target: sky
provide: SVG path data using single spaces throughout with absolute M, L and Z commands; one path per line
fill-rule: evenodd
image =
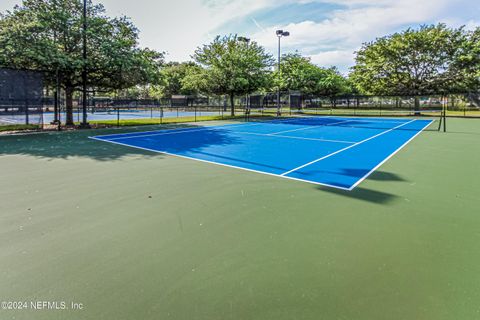
M 166 52 L 166 61 L 184 61 L 191 60 L 191 56 L 197 47 L 209 42 L 217 35 L 237 34 L 241 36 L 245 36 L 262 45 L 273 55 L 277 55 L 277 40 L 275 30 L 280 29 L 290 31 L 290 36 L 282 39 L 282 53 L 297 51 L 301 54 L 310 57 L 315 64 L 324 67 L 336 66 L 345 75 L 354 63 L 354 52 L 360 48 L 363 43 L 372 41 L 379 37 L 411 27 L 415 28 L 422 24 L 435 24 L 441 22 L 453 27 L 465 25 L 469 28 L 480 26 L 480 7 L 475 0 L 285 0 L 115 0 L 93 1 L 103 3 L 109 15 L 114 16 L 127 15 L 140 30 L 140 46 Z M 14 5 L 22 2 L 15 0 L 1 0 L 0 11 L 12 9 Z

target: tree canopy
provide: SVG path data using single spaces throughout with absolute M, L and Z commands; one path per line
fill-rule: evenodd
M 201 86 L 205 86 L 204 91 L 214 94 L 227 94 L 230 98 L 231 110 L 231 114 L 234 115 L 234 96 L 251 93 L 265 86 L 269 79 L 270 68 L 273 63 L 273 59 L 271 55 L 265 52 L 264 48 L 260 46 L 255 42 L 249 42 L 242 41 L 235 35 L 222 37 L 218 36 L 210 43 L 198 48 L 193 55 L 195 61 L 205 68 L 204 77 L 197 77 L 198 80 L 203 79 Z
M 82 13 L 83 7 L 81 1 L 59 0 L 24 0 L 22 4 L 0 16 L 0 65 L 16 68 L 25 68 L 44 71 L 49 81 L 53 82 L 58 72 L 62 86 L 65 90 L 67 107 L 67 124 L 73 124 L 72 107 L 73 92 L 81 86 L 81 74 L 85 63 L 82 56 L 82 28 L 83 20 Z M 138 31 L 127 17 L 111 18 L 105 15 L 105 8 L 100 4 L 95 5 L 89 0 L 87 23 L 88 27 L 87 38 L 88 57 L 86 63 L 89 87 L 110 90 L 124 89 L 139 84 L 154 83 L 159 80 L 158 69 L 163 60 L 163 54 L 147 49 L 138 48 Z
M 203 69 L 198 65 L 193 62 L 185 62 L 181 63 L 175 62 L 169 62 L 161 69 L 161 83 L 156 88 L 160 95 L 164 97 L 170 97 L 173 95 L 196 95 L 201 93 L 205 86 L 202 82 L 201 74 L 203 73 Z
M 283 54 L 280 67 L 280 75 L 276 69 L 274 78 L 277 83 L 274 85 L 282 91 L 300 91 L 305 94 L 310 95 L 319 95 L 334 96 L 342 94 L 347 94 L 353 92 L 349 83 L 335 68 L 322 68 L 312 63 L 309 58 L 302 56 L 298 53 Z
M 480 84 L 480 26 L 473 31 L 463 32 L 461 41 L 458 43 L 458 47 L 454 56 L 454 63 L 452 64 L 452 68 L 458 76 L 459 80 L 456 84 L 456 86 L 452 86 L 453 91 L 459 91 L 463 92 L 468 91 L 478 91 Z
M 365 94 L 386 95 L 419 95 L 445 93 L 471 89 L 475 78 L 475 69 L 478 70 L 478 62 L 475 68 L 475 61 L 478 57 L 478 51 L 475 58 L 475 50 L 478 50 L 478 45 L 474 43 L 478 32 L 470 35 L 465 32 L 463 28 L 449 29 L 443 24 L 422 26 L 418 30 L 410 29 L 388 36 L 380 38 L 373 42 L 364 44 L 362 48 L 356 53 L 356 63 L 351 74 L 351 78 L 357 87 Z

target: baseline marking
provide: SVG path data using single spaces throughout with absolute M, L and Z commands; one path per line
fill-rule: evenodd
M 412 120 L 397 126 L 391 129 L 381 132 L 380 133 L 351 145 L 339 150 L 322 157 L 300 166 L 288 171 L 281 174 L 281 176 L 285 176 L 289 174 L 318 162 L 330 157 L 347 150 L 361 144 L 387 133 L 399 128 L 415 121 L 417 120 L 414 120 L 416 119 Z
M 210 126 L 198 128 L 182 128 L 159 130 L 153 131 L 137 132 L 131 133 L 131 135 L 119 137 L 115 137 L 123 134 L 118 134 L 89 137 L 90 138 L 98 138 L 97 140 L 109 141 L 112 140 L 126 139 L 146 137 L 152 136 L 165 135 L 184 133 L 208 130 L 213 130 L 220 127 L 235 127 L 249 125 L 255 125 L 260 123 L 245 123 L 241 124 L 230 124 L 215 126 Z M 156 132 L 149 134 L 141 134 L 146 132 Z M 101 138 L 103 137 L 107 137 L 109 136 L 114 136 L 111 138 Z
M 348 189 L 352 190 L 362 182 L 371 174 L 402 149 L 410 142 L 415 138 L 429 126 L 433 123 L 433 120 L 431 120 L 420 130 L 397 149 L 382 161 L 376 166 L 373 168 L 356 182 Z
M 292 180 L 304 182 L 316 185 L 320 185 L 330 187 L 347 191 L 350 189 L 343 187 L 329 184 L 306 180 L 298 178 L 283 176 L 278 174 L 270 173 L 252 169 L 245 168 L 237 166 L 225 164 L 217 162 L 195 158 L 193 157 L 185 156 L 168 152 L 132 145 L 115 141 L 101 139 L 94 137 L 87 137 L 90 139 L 120 145 L 152 152 L 165 154 L 176 157 L 207 163 L 232 168 L 238 169 L 246 171 L 258 173 L 266 175 L 278 177 L 287 179 Z

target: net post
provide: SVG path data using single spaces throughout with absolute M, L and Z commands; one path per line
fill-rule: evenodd
M 25 124 L 28 125 L 29 125 L 29 109 L 28 98 L 25 98 Z
M 164 123 L 163 122 L 163 107 L 164 106 L 160 105 L 160 124 Z
M 446 132 L 446 111 L 447 111 L 445 106 L 444 105 L 443 116 L 443 132 Z

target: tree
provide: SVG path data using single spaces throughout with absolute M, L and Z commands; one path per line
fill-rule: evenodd
M 325 69 L 319 67 L 319 79 L 315 93 L 321 95 L 328 96 L 332 98 L 339 95 L 351 94 L 353 91 L 349 81 L 343 76 L 341 75 L 335 67 Z
M 338 95 L 351 93 L 352 89 L 348 81 L 334 68 L 322 68 L 312 63 L 309 58 L 304 57 L 297 53 L 283 55 L 280 68 L 281 70 L 280 76 L 275 70 L 275 78 L 277 82 L 277 86 L 283 91 L 291 90 L 300 91 L 308 95 L 323 95 L 333 97 Z
M 251 93 L 264 86 L 268 80 L 268 74 L 273 63 L 273 59 L 270 54 L 266 53 L 264 48 L 260 46 L 255 42 L 250 42 L 240 41 L 236 35 L 234 36 L 216 37 L 213 42 L 202 47 L 197 48 L 193 57 L 195 61 L 205 68 L 204 78 L 207 92 L 214 94 L 225 94 L 229 96 L 231 108 L 231 115 L 235 116 L 234 99 L 235 95 L 242 95 Z
M 62 87 L 65 89 L 67 114 L 66 125 L 73 124 L 73 94 L 81 86 L 81 74 L 85 63 L 82 56 L 82 13 L 83 7 L 81 1 L 63 0 L 24 0 L 23 4 L 0 16 L 0 65 L 16 68 L 25 68 L 44 71 L 52 84 L 58 71 Z M 139 49 L 137 41 L 139 32 L 126 17 L 110 18 L 105 15 L 105 8 L 101 5 L 93 5 L 89 0 L 87 23 L 88 27 L 87 42 L 88 58 L 86 62 L 89 87 L 94 88 L 112 90 L 124 89 L 135 85 L 159 81 L 158 70 L 163 58 L 163 54 L 147 49 Z
M 208 75 L 205 69 L 197 64 L 192 63 L 186 70 L 184 77 L 181 80 L 181 93 L 188 95 L 196 95 L 204 93 L 208 94 L 209 89 L 208 80 Z
M 463 33 L 461 41 L 459 41 L 459 46 L 455 52 L 454 59 L 450 72 L 457 75 L 458 81 L 452 86 L 455 92 L 476 92 L 480 90 L 480 27 L 475 29 L 475 30 Z
M 320 68 L 310 62 L 310 58 L 304 57 L 297 53 L 290 53 L 282 56 L 280 67 L 280 73 L 276 69 L 274 73 L 275 87 L 280 89 L 282 91 L 292 90 L 297 91 L 301 91 L 306 94 L 315 94 L 318 88 L 318 83 L 322 76 Z
M 363 93 L 379 95 L 409 95 L 416 96 L 430 94 L 446 93 L 455 89 L 459 82 L 463 80 L 461 69 L 454 68 L 456 57 L 464 40 L 464 33 L 463 28 L 455 29 L 449 29 L 443 24 L 422 26 L 418 30 L 408 29 L 403 32 L 380 38 L 373 42 L 364 44 L 356 54 L 356 63 L 351 74 L 351 78 L 355 84 Z M 417 111 L 419 107 L 419 101 L 417 97 L 415 104 Z
M 158 89 L 164 97 L 170 97 L 173 95 L 194 95 L 200 93 L 203 88 L 201 78 L 195 77 L 203 72 L 202 68 L 193 62 L 186 62 L 182 63 L 174 62 L 170 62 L 162 69 L 161 73 L 162 77 L 162 81 L 158 88 Z

